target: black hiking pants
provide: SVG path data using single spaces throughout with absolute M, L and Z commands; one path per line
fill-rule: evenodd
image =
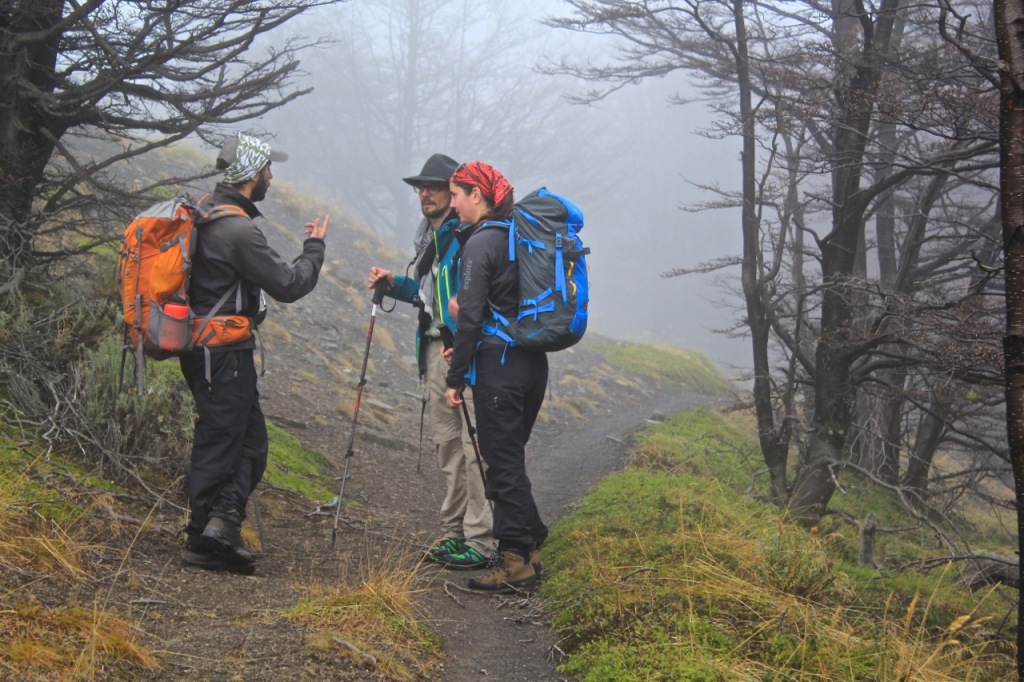
M 267 430 L 260 404 L 252 349 L 210 352 L 211 382 L 207 382 L 204 353 L 191 353 L 180 358 L 181 371 L 195 399 L 197 415 L 188 481 L 188 491 L 191 514 L 187 529 L 190 538 L 201 534 L 210 517 L 218 516 L 240 523 L 244 518 L 248 498 L 261 479 L 266 468 L 268 448 Z
M 482 456 L 488 466 L 486 493 L 494 505 L 493 520 L 493 536 L 498 539 L 498 550 L 516 550 L 525 555 L 547 536 L 547 527 L 540 518 L 532 493 L 531 483 L 526 472 L 525 448 L 545 396 L 548 376 L 547 354 L 494 345 L 482 344 L 476 354 L 476 382 L 473 388 L 478 442 Z M 503 350 L 506 359 L 502 365 Z

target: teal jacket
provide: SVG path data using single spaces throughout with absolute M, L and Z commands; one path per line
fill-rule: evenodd
M 448 313 L 448 301 L 457 294 L 461 280 L 459 270 L 461 245 L 454 235 L 459 222 L 453 213 L 438 229 L 433 231 L 432 240 L 416 255 L 411 266 L 411 276 L 395 275 L 395 285 L 385 294 L 399 301 L 411 303 L 420 307 L 419 323 L 417 327 L 416 338 L 417 356 L 421 375 L 426 371 L 423 336 L 434 336 L 438 327 L 445 326 L 454 333 L 457 327 L 456 322 Z M 437 268 L 436 278 L 432 270 L 435 264 Z

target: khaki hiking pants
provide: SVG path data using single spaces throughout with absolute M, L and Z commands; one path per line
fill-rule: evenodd
M 426 339 L 427 371 L 425 383 L 432 438 L 439 466 L 444 476 L 446 489 L 441 509 L 441 531 L 444 536 L 462 539 L 469 545 L 485 556 L 490 556 L 495 552 L 496 542 L 492 534 L 492 516 L 489 504 L 485 497 L 484 487 L 476 457 L 464 420 L 462 409 L 447 408 L 444 395 L 447 387 L 445 382 L 448 366 L 440 354 L 443 345 L 440 340 Z M 464 397 L 470 415 L 474 414 L 471 389 L 467 388 Z

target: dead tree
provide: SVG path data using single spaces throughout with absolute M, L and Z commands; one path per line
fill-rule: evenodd
M 137 156 L 192 136 L 214 143 L 224 134 L 218 126 L 239 126 L 308 92 L 293 86 L 298 70 L 297 52 L 312 43 L 295 39 L 264 51 L 254 49 L 254 42 L 310 9 L 340 0 L 172 0 L 158 3 L 135 0 L 1 0 L 0 5 L 0 293 L 11 293 L 33 270 L 90 249 L 110 238 L 109 225 L 123 222 L 125 201 L 174 180 L 165 177 L 127 188 L 112 179 L 112 170 Z M 95 137 L 114 144 L 112 152 L 88 144 Z

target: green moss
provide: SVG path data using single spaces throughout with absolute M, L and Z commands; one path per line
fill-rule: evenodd
M 681 385 L 689 390 L 708 395 L 725 395 L 729 393 L 729 385 L 711 361 L 701 353 L 662 345 L 620 344 L 593 344 L 588 348 L 604 354 L 605 360 L 614 366 L 634 372 L 664 385 Z
M 74 484 L 85 489 L 113 492 L 123 492 L 123 488 L 106 479 L 96 475 L 94 468 L 88 469 L 81 463 L 47 451 L 47 446 L 15 436 L 10 425 L 0 419 L 0 505 L 8 510 L 31 509 L 30 517 L 54 522 L 65 528 L 87 514 L 88 510 L 41 481 L 52 480 L 56 485 L 65 484 L 69 486 Z
M 331 492 L 332 481 L 326 474 L 327 466 L 320 454 L 304 447 L 298 439 L 275 425 L 268 422 L 267 426 L 270 445 L 265 479 L 273 485 L 291 490 L 314 501 L 327 502 L 334 498 L 335 493 Z
M 754 447 L 747 434 L 710 410 L 696 410 L 646 430 L 640 437 L 633 468 L 605 479 L 571 513 L 556 523 L 544 548 L 545 581 L 541 593 L 554 606 L 553 623 L 571 657 L 561 668 L 581 680 L 1007 680 L 1013 669 L 1012 635 L 995 636 L 992 616 L 1001 616 L 1002 603 L 992 595 L 969 593 L 961 587 L 950 569 L 889 575 L 858 567 L 846 559 L 849 538 L 821 527 L 809 531 L 789 522 L 780 510 L 744 495 L 742 481 L 749 485 L 745 449 Z
M 736 490 L 744 490 L 750 483 L 754 473 L 764 468 L 757 442 L 730 422 L 725 416 L 711 409 L 703 407 L 670 416 L 666 421 L 646 427 L 637 437 L 630 459 L 632 464 L 652 469 L 662 469 L 675 474 L 722 481 Z M 763 486 L 757 492 L 767 492 L 767 481 L 763 481 Z

